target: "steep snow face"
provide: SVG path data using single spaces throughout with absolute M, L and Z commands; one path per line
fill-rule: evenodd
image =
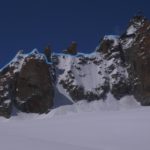
M 126 58 L 126 64 L 128 68 L 129 76 L 130 79 L 129 79 L 132 86 L 133 92 L 132 92 L 138 101 L 140 101 L 142 105 L 150 105 L 150 96 L 149 98 L 150 92 L 150 74 L 149 70 L 150 62 L 150 48 L 149 50 L 150 44 L 150 21 L 142 17 L 138 17 L 138 16 L 133 19 L 127 31 L 131 28 L 133 32 L 133 25 L 135 29 L 136 29 L 133 34 L 125 35 L 122 36 L 121 39 L 123 45 L 125 58 Z
M 115 85 L 120 84 L 122 84 L 119 82 L 125 82 L 125 81 L 128 77 L 126 70 L 121 64 L 121 59 L 115 58 L 115 56 L 119 54 L 116 52 L 112 53 L 111 57 L 107 60 L 103 54 L 98 52 L 93 52 L 95 53 L 87 54 L 83 54 L 81 53 L 75 56 L 68 55 L 62 54 L 54 54 L 56 58 L 57 57 L 58 61 L 58 65 L 56 66 L 57 70 L 57 87 L 61 93 L 65 94 L 71 100 L 77 101 L 79 100 L 86 99 L 90 101 L 93 100 L 104 98 L 109 90 L 112 91 Z M 111 38 L 112 40 L 112 37 L 108 37 Z
M 73 81 L 72 85 L 78 85 L 84 87 L 85 90 L 88 91 L 93 91 L 94 93 L 96 86 L 97 88 L 99 84 L 104 84 L 104 82 L 103 78 L 98 75 L 98 73 L 100 70 L 100 68 L 95 64 L 96 62 L 100 62 L 102 60 L 101 56 L 97 53 L 98 54 L 94 53 L 90 55 L 78 54 L 80 55 L 73 57 L 75 56 L 65 55 L 59 55 L 59 62 L 58 69 L 64 70 L 64 73 L 59 75 L 58 80 L 58 82 L 67 78 L 73 79 Z M 102 73 L 105 74 L 104 70 L 102 68 Z M 83 59 L 86 62 L 82 62 Z M 95 63 L 94 64 L 93 61 L 94 59 L 95 61 Z M 86 64 L 81 64 L 84 63 Z

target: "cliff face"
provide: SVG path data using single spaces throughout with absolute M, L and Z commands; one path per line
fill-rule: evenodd
M 1 115 L 6 117 L 10 117 L 14 107 L 21 111 L 29 113 L 31 112 L 34 113 L 44 113 L 48 112 L 51 107 L 52 109 L 53 103 L 54 92 L 52 76 L 50 70 L 50 64 L 48 64 L 46 59 L 44 55 L 39 53 L 39 52 L 35 50 L 28 54 L 24 54 L 20 52 L 19 52 L 13 60 L 1 70 L 0 79 L 0 85 L 1 89 L 0 102 L 1 106 L 0 113 Z
M 59 63 L 57 64 L 56 68 L 62 72 L 58 76 L 57 85 L 61 92 L 63 91 L 71 100 L 77 101 L 83 99 L 90 101 L 95 100 L 104 99 L 110 91 L 117 100 L 126 95 L 134 95 L 137 100 L 143 105 L 150 105 L 150 71 L 149 67 L 150 63 L 150 22 L 145 17 L 141 16 L 134 16 L 130 21 L 125 33 L 120 36 L 106 36 L 101 40 L 99 45 L 96 49 L 96 52 L 87 55 L 83 54 L 79 54 L 75 56 L 67 55 L 56 55 Z
M 107 35 L 102 39 L 94 52 L 90 54 L 77 53 L 58 54 L 56 53 L 51 56 L 42 54 L 35 50 L 28 54 L 18 53 L 14 59 L 0 71 L 0 116 L 10 117 L 14 107 L 21 111 L 31 113 L 29 112 L 38 113 L 47 113 L 50 109 L 56 105 L 56 101 L 63 106 L 63 101 L 74 102 L 81 100 L 93 101 L 94 100 L 105 100 L 109 92 L 118 100 L 126 95 L 132 95 L 143 105 L 150 105 L 150 68 L 149 70 L 150 62 L 150 22 L 142 16 L 135 16 L 130 21 L 127 30 L 121 36 Z
M 142 105 L 150 105 L 150 67 L 149 69 L 150 63 L 150 21 L 145 18 L 141 16 L 135 16 L 130 22 L 127 32 L 123 35 L 121 40 L 123 47 L 124 52 L 126 60 L 127 67 L 129 74 L 129 79 L 131 83 L 132 87 L 132 92 L 136 99 L 141 102 Z

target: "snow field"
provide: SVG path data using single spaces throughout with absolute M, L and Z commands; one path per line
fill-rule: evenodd
M 17 150 L 58 150 L 149 150 L 150 129 L 149 131 L 150 119 L 149 115 L 150 113 L 150 107 L 142 107 L 136 102 L 132 96 L 125 97 L 120 101 L 116 101 L 109 93 L 108 98 L 105 102 L 101 101 L 97 101 L 89 103 L 82 101 L 78 103 L 71 105 L 62 106 L 57 108 L 53 110 L 48 114 L 44 115 L 31 114 L 27 114 L 21 113 L 9 119 L 0 118 L 0 141 L 1 149 L 6 150 L 14 149 Z

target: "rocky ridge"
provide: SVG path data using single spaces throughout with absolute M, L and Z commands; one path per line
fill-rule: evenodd
M 13 112 L 13 107 L 19 111 L 30 113 L 46 113 L 55 106 L 56 101 L 63 104 L 63 100 L 73 103 L 82 100 L 92 101 L 95 100 L 105 100 L 109 92 L 118 100 L 127 95 L 132 95 L 143 105 L 150 105 L 150 71 L 149 67 L 150 63 L 150 24 L 149 20 L 142 16 L 139 15 L 132 18 L 125 33 L 119 36 L 111 35 L 106 36 L 102 39 L 94 52 L 90 54 L 85 54 L 77 52 L 77 45 L 74 41 L 69 48 L 61 54 L 59 53 L 51 53 L 47 47 L 45 55 L 35 50 L 28 54 L 24 54 L 21 50 L 10 63 L 0 70 L 0 115 L 9 118 Z
M 49 111 L 49 110 L 53 105 L 53 101 L 54 93 L 52 75 L 51 69 L 51 64 L 48 63 L 46 58 L 44 54 L 40 54 L 37 50 L 33 50 L 31 53 L 27 54 L 23 54 L 23 52 L 22 51 L 18 52 L 14 59 L 8 64 L 3 68 L 1 69 L 0 74 L 0 115 L 4 116 L 9 118 L 13 112 L 13 108 L 20 110 L 20 111 L 30 113 L 30 112 L 35 113 L 45 113 Z

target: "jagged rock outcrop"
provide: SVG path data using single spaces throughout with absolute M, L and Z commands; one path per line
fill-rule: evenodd
M 77 44 L 74 40 L 66 50 L 64 50 L 65 55 L 66 54 L 75 55 L 77 54 Z
M 49 44 L 44 50 L 44 53 L 48 61 L 51 62 L 52 50 Z
M 5 116 L 3 117 L 9 118 L 11 114 L 12 108 L 12 102 L 14 99 L 14 94 L 15 88 L 14 90 L 15 81 L 15 77 L 13 71 L 14 71 L 14 67 L 8 66 L 4 68 L 0 73 L 0 116 Z
M 149 51 L 150 43 L 150 22 L 144 17 L 139 15 L 132 18 L 126 31 L 123 35 L 119 36 L 105 36 L 101 41 L 99 45 L 96 49 L 96 53 L 91 54 L 87 55 L 83 54 L 77 54 L 76 58 L 69 56 L 62 56 L 58 55 L 58 62 L 57 67 L 62 70 L 63 73 L 58 75 L 59 81 L 60 86 L 62 86 L 68 96 L 75 101 L 83 99 L 89 100 L 89 101 L 97 99 L 105 99 L 108 92 L 111 92 L 115 98 L 119 99 L 124 96 L 130 94 L 134 95 L 137 100 L 143 105 L 150 105 L 150 71 L 149 67 L 150 63 L 150 49 Z M 65 64 L 63 66 L 59 64 Z
M 129 94 L 129 84 L 127 75 L 127 71 L 124 64 L 124 60 L 119 40 L 120 40 L 118 36 L 105 36 L 102 40 L 100 44 L 97 48 L 96 51 L 91 54 L 87 55 L 79 53 L 76 57 L 69 55 L 57 55 L 54 57 L 58 57 L 59 62 L 56 69 L 61 70 L 62 73 L 57 75 L 58 81 L 58 85 L 62 87 L 71 99 L 75 101 L 83 100 L 84 99 L 90 101 L 102 99 L 105 99 L 108 93 L 109 92 L 110 92 L 118 99 L 119 99 L 125 95 Z
M 24 61 L 23 65 L 18 75 L 16 82 L 16 92 L 15 103 L 17 107 L 18 108 L 24 112 L 43 113 L 48 112 L 49 110 L 53 105 L 54 90 L 53 88 L 51 76 L 50 77 L 49 67 L 44 60 L 40 60 L 34 59 L 34 55 L 33 57 L 26 57 Z
M 9 118 L 12 112 L 12 108 L 15 107 L 21 111 L 25 112 L 40 113 L 44 113 L 48 112 L 51 107 L 52 109 L 53 103 L 54 91 L 53 84 L 52 75 L 50 71 L 50 67 L 48 63 L 45 61 L 47 60 L 43 54 L 37 53 L 39 52 L 35 50 L 28 54 L 24 54 L 20 51 L 13 60 L 5 67 L 1 70 L 0 75 L 0 95 L 0 115 L 4 116 L 8 118 Z
M 125 34 L 121 37 L 121 41 L 123 46 L 126 62 L 129 74 L 129 79 L 131 83 L 132 87 L 132 92 L 136 99 L 141 102 L 142 105 L 150 105 L 150 67 L 149 69 L 150 63 L 150 21 L 145 18 L 146 17 L 140 16 L 136 16 L 130 21 L 129 26 Z
M 45 50 L 45 55 L 40 53 L 36 50 L 35 50 L 28 54 L 18 53 L 14 59 L 0 71 L 0 116 L 10 117 L 12 112 L 12 108 L 15 107 L 21 111 L 25 112 L 44 113 L 48 112 L 53 107 L 55 91 L 61 95 L 63 95 L 63 99 L 73 102 L 81 100 L 93 101 L 94 100 L 105 100 L 109 92 L 118 100 L 127 95 L 132 95 L 143 105 L 150 105 L 150 68 L 149 70 L 150 62 L 150 21 L 139 14 L 131 19 L 125 33 L 120 36 L 116 36 L 112 35 L 104 36 L 94 52 L 90 54 L 77 53 L 77 45 L 74 41 L 67 50 L 63 54 L 57 53 L 51 54 L 51 50 L 47 47 Z M 59 101 L 63 100 L 57 95 L 55 95 L 59 100 Z

